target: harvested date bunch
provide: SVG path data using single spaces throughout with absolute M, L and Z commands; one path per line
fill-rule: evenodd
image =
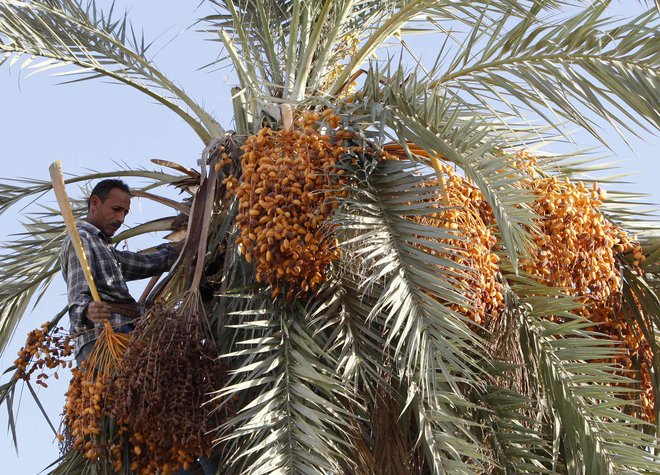
M 334 200 L 342 183 L 342 171 L 335 166 L 346 150 L 341 144 L 343 135 L 337 129 L 340 118 L 328 111 L 322 115 L 307 112 L 299 116 L 291 130 L 275 130 L 265 127 L 256 135 L 249 137 L 242 149 L 244 153 L 241 158 L 242 176 L 236 191 L 239 202 L 239 212 L 237 219 L 241 234 L 237 241 L 248 262 L 254 262 L 257 281 L 271 285 L 273 298 L 282 292 L 289 298 L 316 289 L 325 279 L 326 266 L 338 257 L 333 236 L 324 224 L 336 205 Z
M 80 451 L 90 463 L 110 460 L 117 471 L 121 468 L 121 457 L 111 451 L 112 445 L 108 441 L 108 434 L 102 430 L 103 425 L 107 425 L 107 417 L 105 408 L 107 401 L 108 387 L 110 378 L 88 369 L 85 361 L 82 369 L 76 368 L 72 370 L 73 375 L 67 393 L 63 416 L 64 435 L 59 439 L 64 439 L 64 444 L 67 449 L 74 449 Z
M 130 338 L 129 334 L 115 332 L 108 319 L 103 323 L 103 329 L 94 343 L 92 350 L 85 360 L 87 368 L 91 369 L 85 372 L 85 377 L 94 380 L 99 372 L 103 377 L 109 377 L 114 374 L 114 370 L 118 367 L 126 350 Z
M 107 320 L 103 329 L 95 342 L 92 350 L 79 369 L 75 369 L 66 396 L 63 421 L 64 446 L 81 451 L 90 463 L 111 462 L 117 471 L 122 465 L 121 458 L 111 449 L 118 446 L 117 436 L 103 429 L 114 423 L 107 410 L 110 394 L 109 388 L 129 341 L 129 335 L 115 332 Z
M 205 330 L 202 304 L 196 292 L 190 292 L 181 302 L 158 303 L 138 324 L 112 387 L 111 411 L 129 438 L 133 453 L 131 471 L 142 474 L 171 473 L 189 465 L 198 457 L 207 453 L 212 446 L 212 438 L 207 432 L 217 426 L 216 414 L 213 413 L 208 394 L 222 385 L 225 380 L 225 371 L 217 357 L 217 349 Z
M 51 322 L 42 324 L 40 329 L 34 329 L 29 333 L 24 347 L 19 351 L 18 358 L 13 362 L 17 366 L 16 377 L 25 381 L 29 380 L 34 372 L 40 371 L 36 377 L 36 384 L 46 387 L 49 385 L 44 381 L 50 377 L 46 372 L 47 369 L 56 369 L 60 367 L 71 367 L 72 363 L 68 358 L 72 355 L 73 345 L 70 336 L 64 333 L 64 329 L 60 327 L 51 328 Z M 54 377 L 58 379 L 58 373 L 54 371 Z

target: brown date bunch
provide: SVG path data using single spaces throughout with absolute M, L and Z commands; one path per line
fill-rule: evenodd
M 66 399 L 63 415 L 63 435 L 59 437 L 63 441 L 66 448 L 80 451 L 90 463 L 95 464 L 101 461 L 110 461 L 117 471 L 121 468 L 122 462 L 117 443 L 108 441 L 108 433 L 102 429 L 108 422 L 108 416 L 106 408 L 108 391 L 108 387 L 111 383 L 111 378 L 87 369 L 87 365 L 83 362 L 83 368 L 76 368 L 72 370 L 73 375 L 68 390 L 65 395 Z
M 64 447 L 80 451 L 90 463 L 99 465 L 108 462 L 118 470 L 123 466 L 120 451 L 122 444 L 116 430 L 110 432 L 109 428 L 116 426 L 114 417 L 108 410 L 114 377 L 130 338 L 128 334 L 116 333 L 106 320 L 103 330 L 95 341 L 92 350 L 80 367 L 73 370 L 73 375 L 66 397 L 63 419 L 64 434 L 59 439 L 64 441 Z
M 208 402 L 210 393 L 220 387 L 226 379 L 226 370 L 217 357 L 217 349 L 204 330 L 201 301 L 194 295 L 185 301 L 166 304 L 158 303 L 138 324 L 112 385 L 109 411 L 123 428 L 124 433 L 130 442 L 131 470 L 139 474 L 173 473 L 184 467 L 189 467 L 198 457 L 208 453 L 212 445 L 212 436 L 208 432 L 218 426 L 218 414 Z
M 36 377 L 36 384 L 45 387 L 49 386 L 45 382 L 49 377 L 45 370 L 51 370 L 72 365 L 70 358 L 73 351 L 73 344 L 69 335 L 64 334 L 64 329 L 60 327 L 51 328 L 51 322 L 42 324 L 40 329 L 34 329 L 28 335 L 25 345 L 18 353 L 18 358 L 13 362 L 16 366 L 16 377 L 27 382 L 35 372 L 39 371 Z M 58 379 L 58 374 L 55 370 L 54 377 Z

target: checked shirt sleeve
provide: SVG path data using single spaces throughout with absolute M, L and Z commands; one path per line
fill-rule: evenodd
M 70 240 L 67 239 L 62 256 L 63 272 L 67 285 L 67 294 L 69 305 L 69 315 L 72 332 L 80 332 L 91 328 L 85 323 L 88 322 L 85 316 L 86 309 L 92 300 L 91 292 L 84 275 L 83 270 Z M 81 240 L 86 256 L 92 255 L 88 240 L 81 232 Z
M 116 250 L 114 251 L 121 268 L 122 274 L 126 280 L 135 280 L 153 276 L 168 271 L 178 257 L 178 253 L 171 244 L 163 244 L 158 246 L 156 251 L 147 253 L 137 253 L 133 252 Z

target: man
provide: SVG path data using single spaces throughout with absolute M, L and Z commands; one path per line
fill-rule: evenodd
M 153 276 L 169 270 L 177 258 L 180 248 L 169 243 L 158 246 L 157 251 L 149 253 L 138 253 L 117 250 L 111 243 L 111 237 L 119 229 L 130 209 L 130 189 L 123 181 L 115 179 L 101 180 L 94 188 L 88 200 L 88 215 L 76 223 L 94 281 L 102 301 L 98 302 L 93 301 L 90 290 L 70 239 L 66 237 L 63 243 L 61 256 L 62 272 L 67 284 L 71 335 L 75 338 L 74 355 L 79 366 L 89 354 L 98 335 L 103 322 L 108 319 L 115 330 L 122 333 L 131 332 L 134 328 L 134 320 L 140 316 L 139 305 L 130 294 L 126 282 Z

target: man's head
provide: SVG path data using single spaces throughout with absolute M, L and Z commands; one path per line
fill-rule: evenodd
M 126 215 L 128 214 L 130 207 L 130 189 L 122 180 L 114 179 L 107 179 L 99 182 L 92 191 L 88 200 L 88 214 L 86 220 L 95 226 L 104 233 L 107 237 L 111 237 L 123 223 Z

